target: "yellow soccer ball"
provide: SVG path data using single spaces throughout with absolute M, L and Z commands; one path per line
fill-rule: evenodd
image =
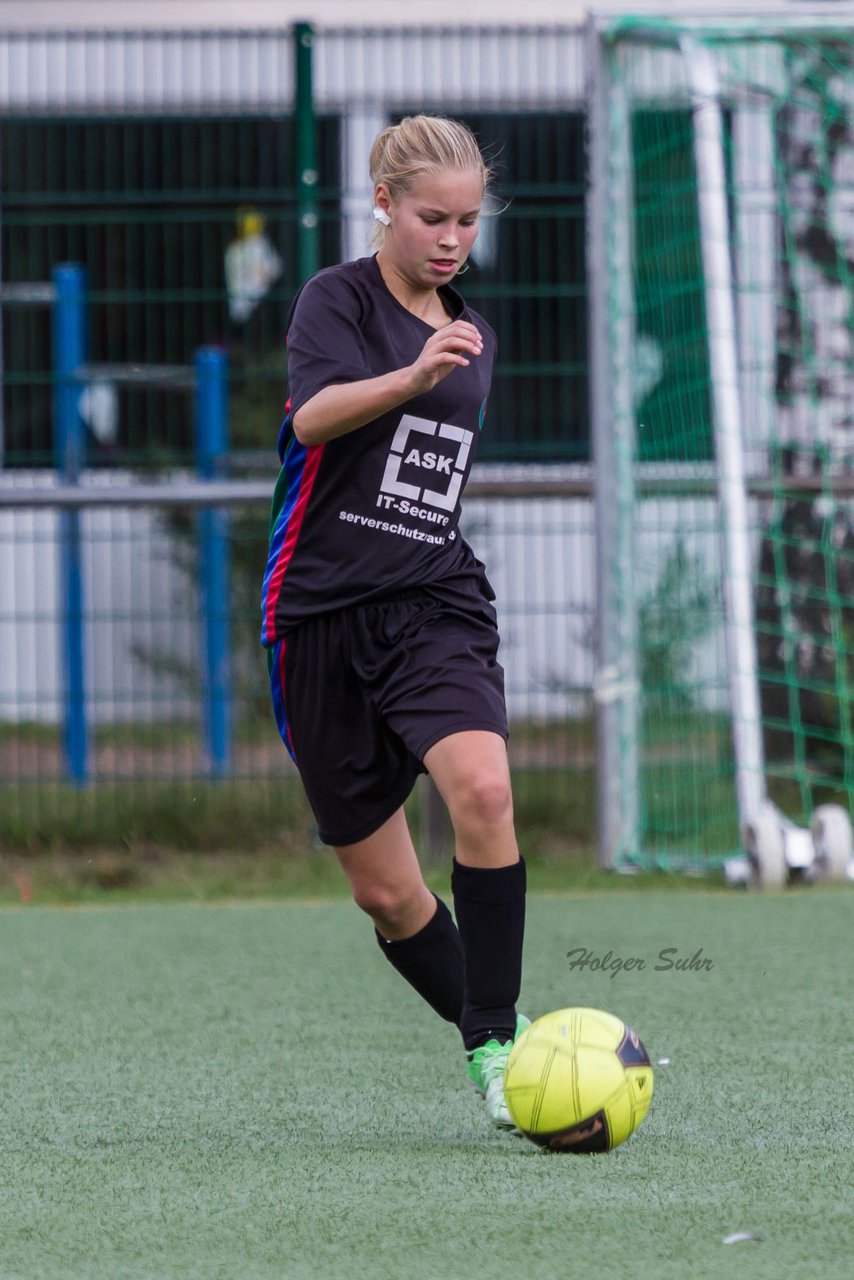
M 645 1119 L 653 1094 L 653 1073 L 648 1053 L 634 1031 L 615 1016 L 597 1009 L 577 1007 L 554 1011 L 534 1021 L 517 1040 L 509 1055 L 503 1083 L 507 1105 L 514 1123 L 534 1143 L 555 1151 L 579 1153 L 605 1152 L 624 1142 Z

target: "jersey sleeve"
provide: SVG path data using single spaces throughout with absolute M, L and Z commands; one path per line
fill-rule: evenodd
M 291 416 L 326 386 L 362 380 L 372 376 L 361 326 L 361 304 L 358 294 L 341 278 L 331 274 L 315 277 L 304 286 L 297 300 L 289 323 L 287 339 L 288 363 L 288 384 Z

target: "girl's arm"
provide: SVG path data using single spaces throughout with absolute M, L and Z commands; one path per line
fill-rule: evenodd
M 318 445 L 353 431 L 411 399 L 428 391 L 451 372 L 455 366 L 467 366 L 470 362 L 463 353 L 479 356 L 484 346 L 477 328 L 466 321 L 456 321 L 429 336 L 416 362 L 409 366 L 373 378 L 326 386 L 297 410 L 292 425 L 297 441 L 306 446 Z

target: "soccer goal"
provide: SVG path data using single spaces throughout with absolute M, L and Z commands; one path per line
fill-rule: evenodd
M 854 25 L 793 7 L 786 19 L 670 22 L 593 16 L 588 25 L 590 187 L 588 217 L 592 395 L 599 585 L 597 677 L 600 854 L 603 865 L 620 869 L 725 867 L 730 876 L 773 887 L 796 875 L 842 878 L 851 870 L 854 774 Z

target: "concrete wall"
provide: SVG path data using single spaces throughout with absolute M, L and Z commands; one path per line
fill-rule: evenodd
M 157 512 L 144 508 L 89 509 L 81 514 L 85 675 L 88 719 L 93 723 L 192 718 L 198 711 L 198 700 L 188 695 L 186 682 L 175 675 L 176 667 L 197 671 L 201 632 L 195 591 L 176 565 L 176 549 Z M 60 517 L 54 510 L 0 510 L 0 721 L 58 723 L 62 717 L 64 604 L 60 592 Z M 44 487 L 52 482 L 49 473 L 0 472 L 2 487 Z M 100 474 L 86 482 L 121 486 L 133 482 L 126 473 Z

